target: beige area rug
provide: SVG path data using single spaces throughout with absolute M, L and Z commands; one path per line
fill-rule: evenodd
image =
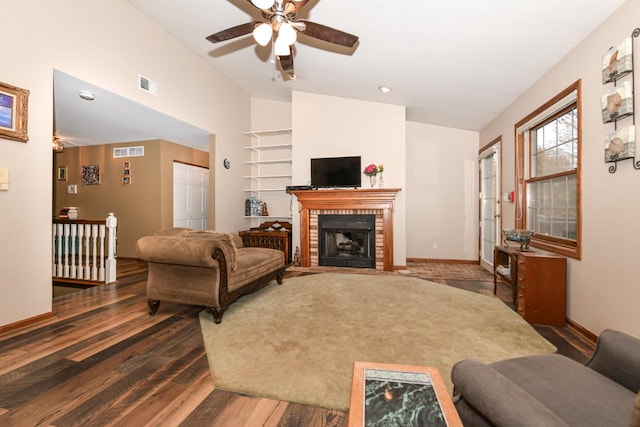
M 531 326 L 498 299 L 415 278 L 331 273 L 323 273 L 286 279 L 283 285 L 273 284 L 232 304 L 219 325 L 215 325 L 210 315 L 202 311 L 200 318 L 204 340 L 215 387 L 221 389 L 280 400 L 340 410 L 348 410 L 353 361 L 359 361 L 405 364 L 438 367 L 451 393 L 450 371 L 454 363 L 467 357 L 489 362 L 518 356 L 555 352 L 555 347 L 538 334 Z

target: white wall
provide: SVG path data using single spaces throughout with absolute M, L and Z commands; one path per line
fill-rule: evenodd
M 406 263 L 406 171 L 406 128 L 405 107 L 295 91 L 292 96 L 293 153 L 293 185 L 308 185 L 310 178 L 310 159 L 318 157 L 362 156 L 362 168 L 371 163 L 384 165 L 384 187 L 389 188 L 400 188 L 394 207 L 394 265 L 403 267 Z M 299 217 L 295 208 L 293 222 L 294 232 L 299 229 Z M 299 232 L 294 234 L 293 246 L 299 245 Z M 367 185 L 367 177 L 363 175 L 363 186 Z
M 613 130 L 613 124 L 603 124 L 600 109 L 600 96 L 605 88 L 601 81 L 601 62 L 603 54 L 611 47 L 630 35 L 639 24 L 640 0 L 629 0 L 522 96 L 480 134 L 481 147 L 502 134 L 503 140 L 503 192 L 514 190 L 514 124 L 577 80 L 582 79 L 582 251 L 582 260 L 568 259 L 568 318 L 598 335 L 604 328 L 615 328 L 640 337 L 640 311 L 637 306 L 640 299 L 640 287 L 638 279 L 638 237 L 640 233 L 640 171 L 634 169 L 631 161 L 620 162 L 616 174 L 610 174 L 604 159 L 604 136 Z M 503 227 L 513 227 L 513 205 L 503 206 Z M 640 68 L 640 40 L 635 38 L 635 51 L 636 87 L 638 87 Z M 636 91 L 635 110 L 639 108 L 638 95 Z M 632 124 L 628 121 L 618 126 Z
M 478 144 L 479 136 L 478 132 L 469 131 L 412 122 L 407 122 L 406 192 L 407 196 L 407 257 L 414 258 L 464 260 L 478 261 Z
M 211 153 L 212 159 L 230 156 L 239 158 L 244 155 L 242 148 L 245 138 L 242 134 L 249 126 L 250 102 L 247 94 L 146 18 L 124 0 L 112 0 L 105 2 L 78 0 L 60 0 L 53 2 L 34 0 L 3 2 L 3 24 L 0 28 L 0 49 L 3 53 L 0 81 L 31 90 L 29 101 L 28 143 L 0 139 L 0 167 L 9 167 L 11 176 L 10 191 L 0 193 L 0 326 L 51 312 L 51 247 L 53 98 L 52 81 L 55 68 L 105 89 L 216 134 L 215 153 Z M 244 196 L 240 190 L 242 167 L 221 176 L 220 168 L 216 168 L 216 226 L 221 229 L 241 229 Z M 160 98 L 150 96 L 137 88 L 137 74 L 142 74 L 158 82 L 162 88 Z

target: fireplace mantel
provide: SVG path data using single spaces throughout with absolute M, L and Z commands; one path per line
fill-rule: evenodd
M 293 194 L 298 198 L 300 217 L 300 236 L 301 266 L 308 268 L 311 264 L 311 230 L 310 211 L 355 210 L 369 209 L 381 212 L 383 220 L 382 246 L 383 260 L 383 270 L 388 271 L 393 271 L 394 260 L 393 245 L 393 206 L 397 193 L 402 189 L 394 188 L 388 189 L 361 189 L 339 190 L 290 190 L 289 194 Z

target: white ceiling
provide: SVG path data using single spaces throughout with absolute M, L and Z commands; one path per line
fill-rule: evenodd
M 319 43 L 301 33 L 295 46 L 295 71 L 300 79 L 284 81 L 271 61 L 271 49 L 258 46 L 250 35 L 216 44 L 209 43 L 205 37 L 220 30 L 261 18 L 260 13 L 246 0 L 128 0 L 132 5 L 255 97 L 286 101 L 291 100 L 291 91 L 296 90 L 407 106 L 407 120 L 476 131 L 481 130 L 620 6 L 625 0 L 469 0 L 447 1 L 417 0 L 310 0 L 299 17 L 357 35 L 360 39 L 355 51 L 350 53 L 326 43 Z M 394 90 L 385 96 L 376 89 L 383 84 Z M 70 131 L 68 123 L 61 122 L 56 108 L 56 124 Z M 65 99 L 56 92 L 56 106 Z

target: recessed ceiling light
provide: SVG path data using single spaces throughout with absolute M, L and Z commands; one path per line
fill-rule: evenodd
M 85 100 L 91 101 L 95 99 L 95 94 L 91 92 L 82 90 L 82 91 L 79 92 L 80 99 L 81 98 Z
M 393 90 L 390 87 L 386 86 L 381 86 L 378 89 L 381 93 L 385 94 L 390 92 Z

